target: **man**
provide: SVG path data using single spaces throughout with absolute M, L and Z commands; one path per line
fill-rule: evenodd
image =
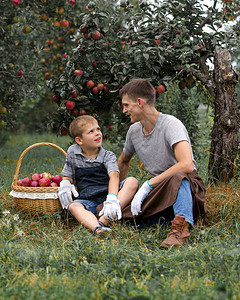
M 181 246 L 186 243 L 190 235 L 189 229 L 201 214 L 205 213 L 205 186 L 202 180 L 197 174 L 190 141 L 187 131 L 182 122 L 173 116 L 164 114 L 158 112 L 154 105 L 156 96 L 155 88 L 146 79 L 136 79 L 131 81 L 121 89 L 120 94 L 122 101 L 123 113 L 128 114 L 132 123 L 127 133 L 125 145 L 123 151 L 118 160 L 120 172 L 121 180 L 126 178 L 129 168 L 131 159 L 134 153 L 138 155 L 147 170 L 152 177 L 144 183 L 135 195 L 130 205 L 123 210 L 123 218 L 130 218 L 143 219 L 161 212 L 168 212 L 171 207 L 174 217 L 172 223 L 171 230 L 166 239 L 162 242 L 161 247 Z

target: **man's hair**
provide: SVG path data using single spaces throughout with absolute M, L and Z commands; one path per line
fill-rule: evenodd
M 74 140 L 77 137 L 82 137 L 83 129 L 83 128 L 86 124 L 90 124 L 96 122 L 94 121 L 98 121 L 93 117 L 88 115 L 84 115 L 76 118 L 72 121 L 69 127 L 70 133 Z
M 120 91 L 120 95 L 121 99 L 126 93 L 133 101 L 137 101 L 137 98 L 143 98 L 150 105 L 154 105 L 155 101 L 156 93 L 155 89 L 152 84 L 148 81 L 144 79 L 138 78 L 140 79 L 135 79 L 129 82 L 125 85 L 123 87 Z

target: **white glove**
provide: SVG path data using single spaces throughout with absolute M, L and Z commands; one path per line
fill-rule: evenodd
M 75 188 L 76 187 L 72 184 L 70 182 L 68 179 L 65 179 L 60 182 L 60 186 L 58 189 L 58 196 L 63 209 L 68 207 L 73 201 L 72 197 L 72 193 L 76 198 L 79 195 Z
M 113 194 L 108 194 L 106 199 L 107 200 L 103 202 L 103 209 L 100 211 L 99 216 L 100 216 L 104 215 L 105 219 L 114 220 L 119 220 L 122 218 L 122 214 L 120 205 L 120 201 L 117 199 L 117 195 Z
M 148 181 L 149 180 L 145 181 L 141 187 L 135 195 L 131 203 L 131 211 L 133 216 L 137 216 L 140 212 L 141 214 L 141 206 L 144 200 L 147 196 L 149 193 L 153 188 L 149 183 Z

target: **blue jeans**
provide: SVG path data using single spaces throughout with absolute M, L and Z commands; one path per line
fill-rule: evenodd
M 190 223 L 193 227 L 194 223 L 193 216 L 193 201 L 191 189 L 189 181 L 187 179 L 183 179 L 181 185 L 180 185 L 176 200 L 176 201 L 173 205 L 174 215 L 178 214 L 179 215 L 184 216 L 186 221 Z

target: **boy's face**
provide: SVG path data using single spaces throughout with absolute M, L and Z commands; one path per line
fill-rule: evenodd
M 100 147 L 102 143 L 102 133 L 99 126 L 97 121 L 94 121 L 90 123 L 85 125 L 84 126 L 82 129 L 82 137 L 76 137 L 75 139 L 78 144 L 82 147 L 83 147 L 87 150 L 88 149 L 95 149 Z

